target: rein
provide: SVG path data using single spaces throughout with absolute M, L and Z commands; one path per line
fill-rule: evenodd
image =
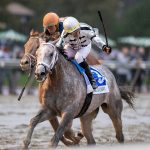
M 29 74 L 27 79 L 22 90 L 21 91 L 20 95 L 19 93 L 18 101 L 20 101 L 25 89 L 27 84 L 31 78 L 32 74 L 32 70 Z

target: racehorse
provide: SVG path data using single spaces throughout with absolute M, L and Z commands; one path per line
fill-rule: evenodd
M 21 69 L 24 71 L 34 73 L 34 68 L 36 64 L 36 59 L 35 55 L 38 48 L 40 44 L 39 41 L 39 37 L 40 33 L 36 31 L 32 30 L 31 30 L 29 39 L 27 41 L 24 46 L 24 51 L 25 51 L 23 56 L 20 62 Z M 62 140 L 63 143 L 68 146 L 71 145 L 75 145 L 79 143 L 79 142 L 83 137 L 82 133 L 79 132 L 76 137 L 72 129 L 68 129 L 65 133 L 61 140 Z M 52 118 L 54 119 L 49 120 L 49 121 L 52 126 L 54 130 L 55 132 L 56 130 L 59 125 L 59 123 L 57 117 Z M 67 140 L 68 139 L 70 140 Z
M 42 83 L 39 84 L 39 94 L 41 106 L 41 109 L 37 115 L 31 120 L 30 124 L 30 128 L 28 132 L 27 137 L 24 143 L 25 148 L 27 148 L 30 142 L 33 131 L 36 125 L 41 122 L 52 119 L 52 118 L 57 116 L 61 116 L 62 120 L 53 137 L 51 141 L 51 146 L 57 146 L 59 141 L 62 137 L 66 129 L 71 125 L 73 120 L 79 113 L 82 107 L 87 94 L 86 92 L 86 88 L 84 80 L 73 64 L 66 60 L 53 44 L 49 43 L 44 43 L 46 44 L 41 44 L 36 53 L 37 55 L 37 64 L 35 72 L 36 78 L 38 80 Z M 122 126 L 121 113 L 123 108 L 122 99 L 123 99 L 133 108 L 133 95 L 129 91 L 120 89 L 117 84 L 115 78 L 108 68 L 102 65 L 98 65 L 100 66 L 95 66 L 97 70 L 99 70 L 107 79 L 108 86 L 109 88 L 109 92 L 104 94 L 97 95 L 93 95 L 91 103 L 88 109 L 83 116 L 80 116 L 81 126 L 82 132 L 86 139 L 88 144 L 95 144 L 94 138 L 92 134 L 92 121 L 96 116 L 98 112 L 98 108 L 101 106 L 104 112 L 109 115 L 113 123 L 116 133 L 116 137 L 119 142 L 124 142 L 124 138 L 122 130 Z
M 43 39 L 43 35 L 38 32 L 38 31 L 31 30 L 29 39 L 27 41 L 24 46 L 25 53 L 20 62 L 21 69 L 25 71 L 34 73 L 35 72 L 31 70 L 34 70 L 34 67 L 36 63 L 36 56 L 35 58 L 36 51 L 38 48 L 40 44 L 39 41 L 39 35 L 41 38 L 41 34 L 42 36 Z M 62 141 L 65 145 L 67 145 L 78 144 L 81 139 L 82 139 L 83 135 L 79 132 L 78 131 L 77 138 L 75 135 L 73 131 L 73 130 L 69 129 L 71 130 L 66 131 L 64 135 L 67 138 L 73 142 L 74 143 L 71 143 L 64 138 L 63 136 Z M 89 54 L 88 58 L 87 56 L 87 62 L 92 65 L 96 64 L 99 65 L 100 63 L 92 54 Z M 52 119 L 54 120 L 50 120 L 50 122 L 52 126 L 56 131 L 58 124 L 59 123 L 57 118 Z

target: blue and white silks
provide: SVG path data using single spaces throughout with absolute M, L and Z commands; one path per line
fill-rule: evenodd
M 99 72 L 96 68 L 90 66 L 90 69 L 94 78 L 95 79 L 98 86 L 98 88 L 94 90 L 93 89 L 89 80 L 86 74 L 85 75 L 85 70 L 75 61 L 77 60 L 71 60 L 72 63 L 76 66 L 79 71 L 83 76 L 84 77 L 87 88 L 87 94 L 93 92 L 93 94 L 97 94 L 108 93 L 109 91 L 108 84 L 107 86 L 107 81 L 106 77 Z

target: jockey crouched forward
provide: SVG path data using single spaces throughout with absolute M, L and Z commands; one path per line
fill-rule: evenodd
M 64 18 L 59 18 L 59 17 L 56 13 L 50 12 L 46 14 L 43 18 L 44 35 L 44 37 L 46 40 L 46 42 L 50 41 L 54 41 L 58 39 L 60 36 L 63 30 L 63 22 Z
M 64 51 L 64 55 L 66 55 L 68 59 L 75 59 L 79 64 L 79 65 L 85 69 L 85 73 L 86 73 L 93 88 L 94 89 L 98 88 L 97 87 L 97 85 L 95 79 L 94 79 L 90 70 L 89 66 L 85 60 L 89 53 L 90 53 L 91 47 L 91 42 L 92 42 L 98 46 L 98 47 L 104 51 L 109 54 L 111 52 L 111 48 L 105 45 L 105 44 L 98 35 L 96 35 L 92 27 L 84 23 L 79 23 L 77 19 L 73 17 L 68 17 L 64 20 L 63 25 L 63 30 L 60 38 L 56 45 L 58 48 L 63 50 Z

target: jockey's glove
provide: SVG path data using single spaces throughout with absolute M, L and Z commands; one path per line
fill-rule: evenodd
M 111 52 L 111 47 L 106 45 L 105 44 L 102 48 L 102 50 L 108 54 L 112 53 Z

